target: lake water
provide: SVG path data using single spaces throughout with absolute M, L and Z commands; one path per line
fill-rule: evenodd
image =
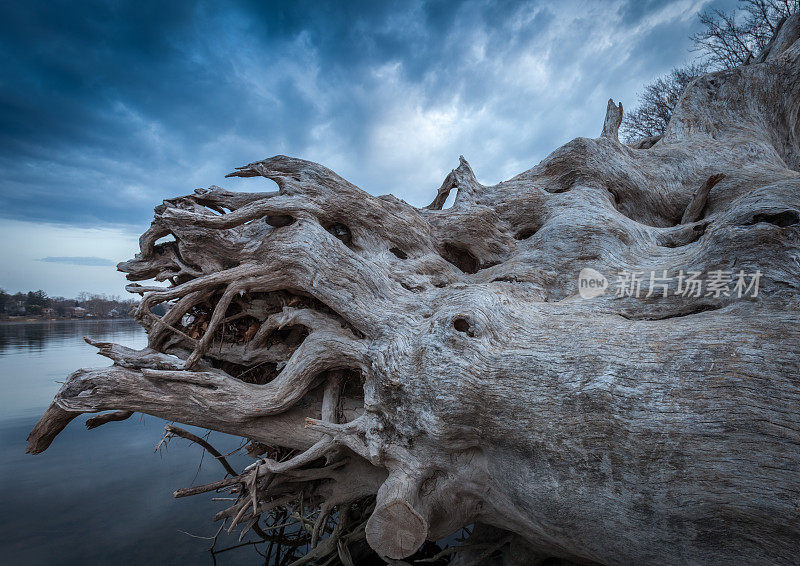
M 175 500 L 171 495 L 175 489 L 221 479 L 225 473 L 215 460 L 202 457 L 203 449 L 182 439 L 173 439 L 165 452 L 153 453 L 156 445 L 161 438 L 165 421 L 153 417 L 136 415 L 127 421 L 111 423 L 90 431 L 82 426 L 89 414 L 74 420 L 43 455 L 25 455 L 26 436 L 50 402 L 65 377 L 77 368 L 108 366 L 111 361 L 96 354 L 96 349 L 83 342 L 83 336 L 139 348 L 146 344 L 145 332 L 131 320 L 113 321 L 71 321 L 0 324 L 0 514 L 0 563 L 33 565 L 102 564 L 264 564 L 264 560 L 251 545 L 212 555 L 208 550 L 212 542 L 185 534 L 213 537 L 220 526 L 211 520 L 224 502 L 212 502 L 210 494 Z M 240 439 L 213 432 L 209 441 L 223 453 L 239 447 Z M 238 532 L 231 535 L 221 535 L 216 545 L 217 551 L 237 544 Z M 240 469 L 252 459 L 232 457 L 231 464 Z

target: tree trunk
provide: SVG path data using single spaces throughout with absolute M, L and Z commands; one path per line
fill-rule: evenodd
M 132 280 L 168 281 L 169 286 L 128 286 L 143 297 L 135 316 L 149 331 L 149 347 L 139 351 L 96 342 L 113 367 L 73 372 L 30 436 L 29 452 L 40 453 L 78 413 L 116 410 L 112 416 L 93 419 L 93 427 L 137 412 L 246 437 L 265 455 L 241 475 L 178 495 L 232 485 L 240 500 L 219 515 L 250 527 L 268 510 L 302 497 L 320 509 L 308 562 L 363 538 L 383 557 L 403 559 L 422 545 L 475 522 L 503 556 L 472 550 L 474 560 L 529 564 L 547 556 L 601 564 L 796 563 L 800 554 L 800 278 L 800 19 L 789 18 L 756 63 L 695 79 L 680 101 L 665 136 L 644 150 L 617 141 L 622 108 L 610 103 L 601 138 L 573 140 L 524 173 L 494 186 L 481 185 L 464 159 L 447 177 L 430 207 L 418 209 L 390 195 L 373 197 L 318 164 L 279 155 L 238 169 L 231 177 L 264 177 L 278 183 L 278 192 L 234 193 L 215 187 L 163 202 L 140 242 L 141 253 L 118 267 Z M 370 518 L 348 516 L 348 504 L 374 499 Z M 579 288 L 578 274 L 587 267 L 598 285 L 591 294 Z M 692 271 L 705 281 L 699 295 L 686 292 Z M 161 319 L 150 312 L 160 302 L 171 306 Z M 737 287 L 739 280 L 751 283 L 759 271 L 758 289 Z M 458 190 L 452 208 L 441 209 L 451 190 Z M 329 536 L 327 518 L 335 514 L 340 523 Z

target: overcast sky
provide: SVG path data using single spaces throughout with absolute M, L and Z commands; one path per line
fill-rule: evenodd
M 112 267 L 137 251 L 136 242 L 161 200 L 215 184 L 234 190 L 262 190 L 270 181 L 223 179 L 234 167 L 279 153 L 319 161 L 372 194 L 392 193 L 416 206 L 429 203 L 447 172 L 465 155 L 482 183 L 497 183 L 535 165 L 555 148 L 577 136 L 599 136 L 609 96 L 632 109 L 643 84 L 691 59 L 689 35 L 698 29 L 697 12 L 707 7 L 731 8 L 734 0 L 466 2 L 345 2 L 341 3 L 161 2 L 3 2 L 0 18 L 0 287 L 13 291 L 43 288 L 50 295 L 74 296 L 82 290 L 123 295 L 124 278 Z

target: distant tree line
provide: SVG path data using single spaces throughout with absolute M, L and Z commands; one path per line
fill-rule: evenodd
M 0 317 L 22 316 L 48 318 L 97 318 L 130 317 L 130 311 L 137 305 L 137 301 L 132 299 L 123 300 L 116 296 L 109 296 L 84 292 L 80 293 L 77 298 L 49 297 L 41 290 L 10 294 L 0 288 Z
M 705 29 L 691 37 L 693 44 L 692 50 L 699 54 L 698 61 L 675 69 L 645 86 L 637 107 L 624 117 L 621 130 L 624 138 L 629 142 L 645 138 L 660 136 L 664 134 L 675 107 L 689 83 L 697 77 L 708 72 L 730 69 L 750 63 L 764 48 L 786 18 L 800 10 L 800 0 L 739 0 L 739 8 L 727 13 L 718 9 L 702 12 L 699 17 Z

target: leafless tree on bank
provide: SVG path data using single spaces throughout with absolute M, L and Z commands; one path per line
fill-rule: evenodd
M 636 108 L 625 117 L 621 129 L 624 139 L 643 148 L 656 143 L 665 132 L 675 106 L 691 80 L 709 71 L 730 69 L 752 62 L 758 53 L 762 52 L 785 19 L 800 9 L 800 0 L 740 0 L 740 8 L 729 13 L 718 9 L 702 12 L 699 17 L 706 29 L 691 36 L 694 45 L 693 50 L 699 56 L 698 61 L 674 69 L 668 74 L 658 78 L 645 87 Z
M 673 69 L 668 75 L 660 77 L 645 87 L 637 108 L 627 115 L 622 124 L 624 135 L 628 140 L 638 140 L 644 138 L 653 138 L 664 134 L 675 107 L 688 84 L 697 77 L 705 73 L 706 66 L 698 64 L 691 64 L 687 66 Z

